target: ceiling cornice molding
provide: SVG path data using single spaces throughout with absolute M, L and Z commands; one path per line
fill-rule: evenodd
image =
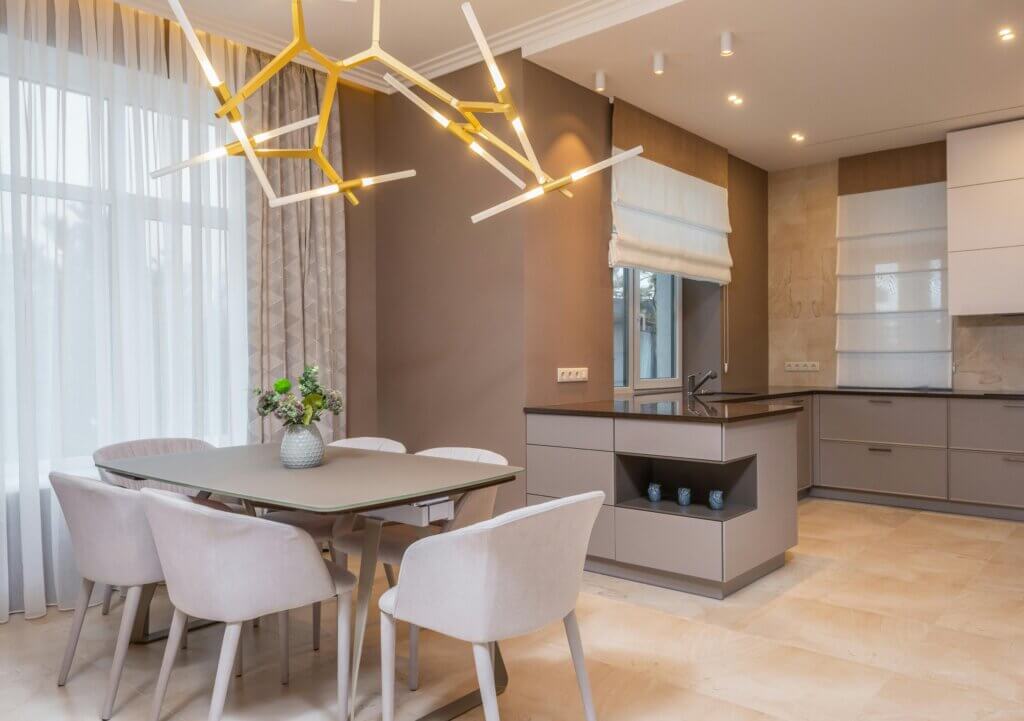
M 686 0 L 581 0 L 573 4 L 487 37 L 495 55 L 521 48 L 525 57 L 680 3 Z M 197 28 L 226 38 L 254 49 L 273 54 L 279 52 L 290 39 L 237 26 L 228 26 L 213 20 L 200 11 L 189 14 Z M 435 78 L 480 62 L 482 58 L 475 43 L 469 43 L 413 65 L 413 69 L 428 78 Z M 383 74 L 361 66 L 346 73 L 345 78 L 388 95 L 394 91 L 383 79 Z M 165 0 L 128 0 L 126 4 L 163 17 L 169 17 Z M 321 67 L 301 55 L 295 62 L 315 68 Z

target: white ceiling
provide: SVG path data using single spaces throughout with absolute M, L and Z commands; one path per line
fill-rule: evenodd
M 473 0 L 474 8 L 497 53 L 519 46 L 530 60 L 590 87 L 597 68 L 607 71 L 609 92 L 728 148 L 734 154 L 771 171 L 848 155 L 940 139 L 947 130 L 1024 116 L 1024 2 L 1020 0 Z M 382 45 L 396 56 L 431 77 L 479 60 L 460 8 L 462 0 L 383 0 Z M 182 0 L 195 26 L 273 53 L 291 38 L 289 0 L 246 0 L 241 17 L 239 0 Z M 371 1 L 304 0 L 310 39 L 327 54 L 344 57 L 369 45 Z M 727 29 L 734 32 L 735 56 L 722 59 L 718 53 L 718 34 Z M 127 0 L 131 5 L 169 16 L 164 0 Z M 651 56 L 656 49 L 667 53 L 665 76 L 651 74 Z M 996 31 L 1005 24 L 1016 28 L 1019 38 L 1011 44 L 998 41 Z M 354 78 L 381 88 L 379 78 L 363 70 Z M 746 102 L 738 109 L 725 101 L 728 93 L 740 93 Z M 788 137 L 796 130 L 807 135 L 804 145 L 795 145 Z
M 732 153 L 766 169 L 777 170 L 860 153 L 942 139 L 946 131 L 1024 115 L 1024 3 L 1019 0 L 689 0 L 568 43 L 531 54 L 530 59 L 580 83 L 592 86 L 594 69 L 607 70 L 609 92 L 728 148 Z M 726 59 L 718 55 L 719 32 L 733 30 L 735 55 Z M 651 54 L 658 49 L 667 53 L 666 74 L 658 78 L 651 73 Z M 997 30 L 1007 23 L 1017 29 L 1018 40 L 1006 44 L 997 38 Z M 745 99 L 741 108 L 728 104 L 726 97 L 735 91 Z M 794 130 L 807 136 L 803 146 L 789 139 Z

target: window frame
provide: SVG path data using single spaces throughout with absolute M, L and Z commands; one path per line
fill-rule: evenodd
M 677 390 L 682 388 L 682 279 L 678 276 L 673 276 L 675 315 L 675 350 L 676 366 L 674 376 L 666 378 L 644 379 L 640 378 L 640 284 L 635 274 L 642 269 L 623 266 L 628 293 L 625 317 L 628 336 L 626 343 L 627 353 L 625 360 L 628 380 L 627 386 L 613 386 L 614 396 L 624 396 L 655 391 Z M 614 267 L 609 271 L 613 273 L 619 267 Z

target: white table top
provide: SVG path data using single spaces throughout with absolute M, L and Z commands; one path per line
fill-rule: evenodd
M 107 470 L 129 477 L 167 482 L 250 501 L 258 505 L 325 513 L 360 512 L 424 500 L 512 481 L 522 468 L 407 454 L 389 453 L 328 446 L 323 464 L 317 468 L 296 470 L 284 468 L 280 463 L 277 443 L 230 447 L 191 453 L 120 459 L 96 464 Z

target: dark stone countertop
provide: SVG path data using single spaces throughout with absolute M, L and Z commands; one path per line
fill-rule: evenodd
M 771 387 L 754 388 L 728 394 L 712 393 L 697 396 L 707 402 L 723 403 L 730 404 L 778 400 L 797 396 L 821 394 L 828 395 L 885 395 L 905 397 L 1024 400 L 1024 391 L 1002 390 L 988 391 L 982 390 L 918 389 L 866 388 L 852 388 L 821 386 L 804 387 L 796 386 L 769 386 Z
M 688 404 L 683 398 L 681 393 L 675 393 L 676 398 L 667 400 L 666 393 L 648 397 L 643 395 L 620 399 L 524 408 L 525 413 L 537 414 L 603 417 L 714 423 L 723 424 L 801 412 L 802 408 L 797 405 L 782 403 L 722 403 L 697 398 Z

